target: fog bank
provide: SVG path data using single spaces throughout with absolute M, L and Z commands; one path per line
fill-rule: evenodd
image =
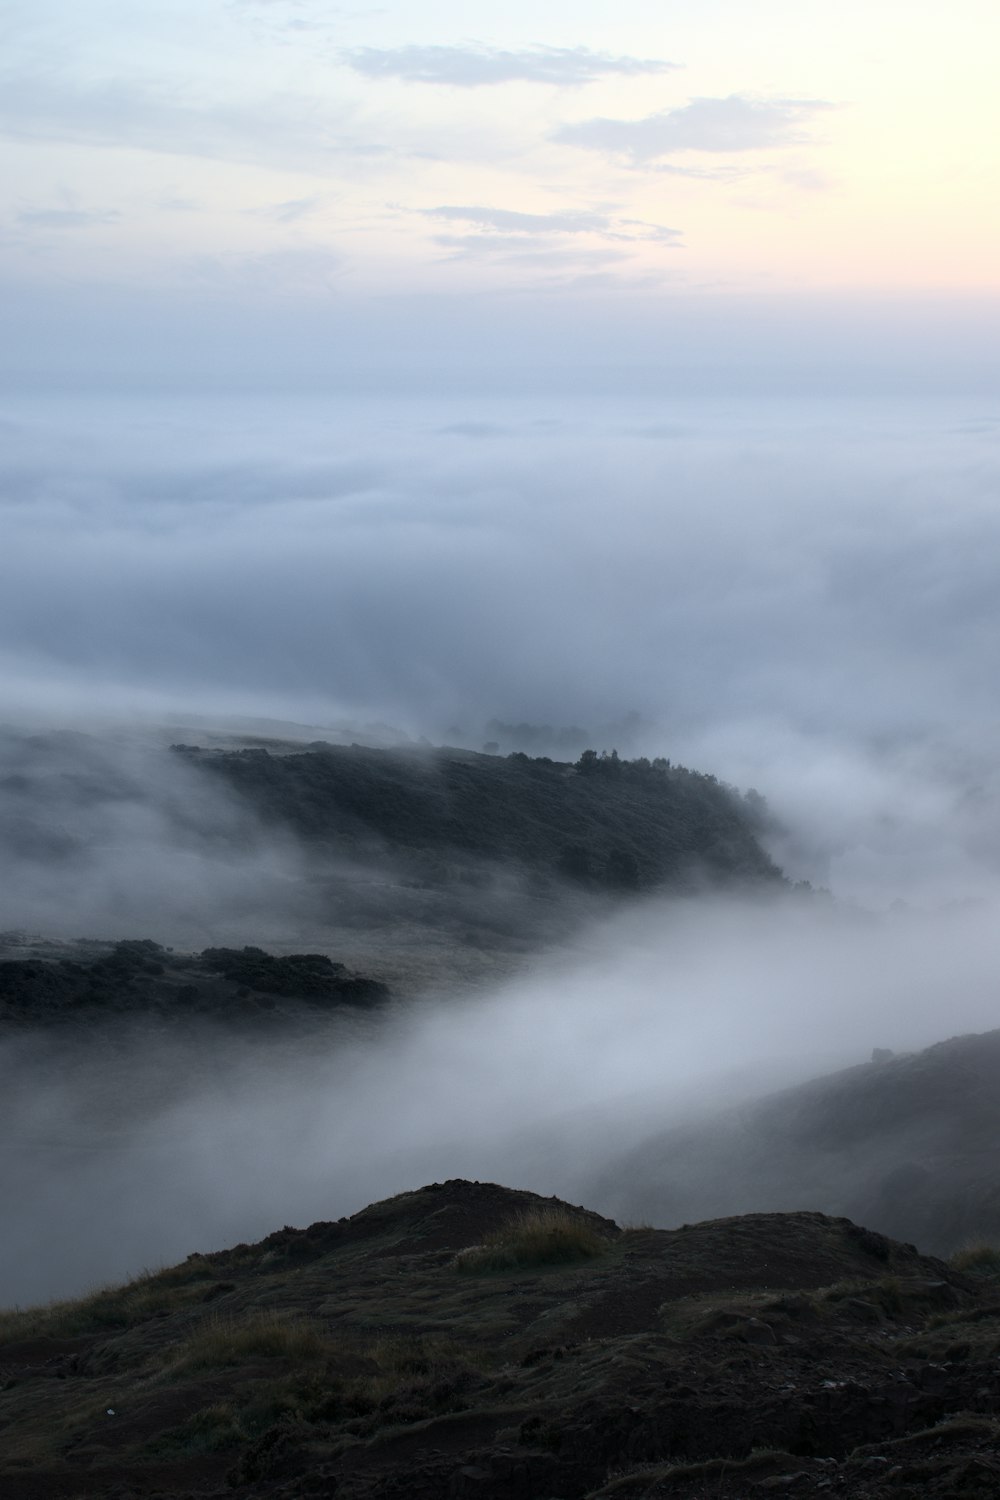
M 264 1048 L 216 1031 L 173 1040 L 143 1032 L 100 1038 L 84 1049 L 38 1038 L 0 1048 L 3 1083 L 3 1186 L 11 1209 L 0 1265 L 0 1300 L 21 1302 L 68 1293 L 186 1255 L 263 1235 L 282 1224 L 338 1217 L 382 1196 L 455 1175 L 498 1180 L 601 1207 L 599 1181 L 609 1162 L 654 1129 L 835 1066 L 867 1061 L 873 1047 L 918 1048 L 953 1033 L 997 1026 L 994 935 L 998 900 L 920 920 L 904 914 L 875 921 L 835 909 L 818 899 L 647 901 L 538 963 L 530 974 L 475 999 L 423 1002 L 365 1029 L 338 1028 Z
M 934 903 L 975 894 L 981 872 L 995 868 L 994 782 L 998 733 L 993 666 L 1000 607 L 990 564 L 999 544 L 1000 418 L 989 397 L 926 401 L 495 398 L 363 400 L 338 396 L 60 397 L 4 397 L 0 492 L 7 570 L 0 602 L 0 689 L 19 722 L 86 723 L 101 715 L 160 722 L 168 715 L 268 715 L 316 726 L 387 723 L 403 734 L 482 747 L 491 719 L 581 726 L 593 734 L 635 712 L 646 728 L 631 753 L 664 754 L 763 792 L 792 831 L 776 850 L 792 872 L 874 905 L 900 898 Z

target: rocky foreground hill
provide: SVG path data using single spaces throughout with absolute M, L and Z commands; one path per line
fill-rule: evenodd
M 0 1324 L 0 1493 L 22 1500 L 255 1497 L 423 1500 L 635 1500 L 657 1496 L 702 1500 L 780 1494 L 884 1500 L 897 1496 L 987 1497 L 1000 1491 L 1000 1255 L 981 1248 L 947 1264 L 844 1220 L 815 1213 L 757 1214 L 665 1230 L 620 1226 L 585 1210 L 485 1183 L 451 1181 L 401 1195 L 338 1222 L 279 1230 L 258 1244 L 191 1256 L 180 1265 L 72 1304 L 5 1316 Z

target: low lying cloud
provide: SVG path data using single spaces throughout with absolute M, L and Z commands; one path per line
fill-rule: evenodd
M 561 126 L 552 136 L 556 142 L 627 157 L 639 164 L 678 153 L 693 152 L 728 154 L 795 145 L 810 139 L 804 129 L 818 113 L 835 107 L 822 100 L 756 99 L 732 94 L 724 98 L 696 98 L 687 105 L 634 120 L 598 118 Z
M 666 73 L 679 65 L 662 60 L 619 56 L 582 47 L 540 47 L 512 50 L 481 46 L 409 45 L 396 48 L 361 47 L 343 52 L 341 57 L 352 70 L 374 79 L 397 78 L 403 81 L 466 88 L 525 82 L 562 87 L 578 87 L 605 77 Z
M 164 943 L 197 948 L 225 940 L 253 943 L 259 933 L 279 941 L 322 924 L 323 895 L 312 879 L 307 857 L 291 837 L 259 823 L 253 810 L 219 786 L 204 782 L 181 758 L 166 751 L 167 735 L 105 729 L 96 736 L 66 730 L 39 734 L 0 728 L 0 841 L 6 877 L 0 899 L 0 931 L 40 932 L 51 938 L 155 936 Z
M 9 1206 L 0 1258 L 0 1302 L 32 1302 L 268 1233 L 282 1224 L 336 1218 L 393 1193 L 454 1176 L 496 1180 L 608 1209 L 598 1182 L 607 1165 L 653 1130 L 825 1069 L 868 1061 L 873 1047 L 910 1048 L 994 1024 L 996 889 L 987 905 L 928 919 L 901 916 L 872 923 L 810 901 L 651 903 L 590 930 L 584 941 L 491 993 L 442 1003 L 430 996 L 371 1028 L 336 1027 L 262 1046 L 209 1030 L 180 1040 L 138 1033 L 98 1036 L 89 1048 L 37 1037 L 0 1045 L 0 1187 Z M 788 1206 L 823 1208 L 821 1173 L 808 1202 Z
M 646 903 L 487 995 L 424 1001 L 362 1036 L 339 1031 L 277 1054 L 201 1038 L 189 1047 L 118 1036 L 90 1051 L 30 1039 L 0 1047 L 1 1190 L 15 1206 L 0 1263 L 0 1298 L 29 1301 L 313 1218 L 349 1213 L 371 1199 L 441 1176 L 493 1177 L 583 1200 L 601 1163 L 680 1111 L 869 1057 L 873 1047 L 908 1048 L 995 1024 L 995 930 L 1000 901 L 1000 757 L 996 718 L 1000 433 L 992 400 L 738 401 L 674 396 L 373 398 L 335 391 L 283 396 L 6 395 L 2 401 L 0 687 L 11 712 L 49 727 L 0 739 L 0 832 L 7 874 L 0 923 L 77 935 L 144 936 L 198 948 L 225 940 L 339 949 L 301 849 L 273 838 L 178 758 L 153 754 L 134 725 L 185 712 L 267 714 L 322 728 L 351 717 L 481 749 L 493 720 L 595 733 L 601 750 L 627 725 L 630 752 L 664 756 L 765 794 L 774 815 L 769 845 L 791 875 L 830 886 L 834 901 Z M 132 725 L 81 744 L 50 732 L 114 715 Z
M 64 725 L 92 713 L 258 713 L 310 723 L 383 721 L 412 734 L 482 746 L 489 720 L 600 728 L 634 709 L 651 728 L 632 753 L 663 754 L 765 794 L 786 826 L 776 850 L 790 872 L 880 908 L 898 898 L 931 905 L 974 895 L 997 861 L 994 641 L 1000 624 L 991 561 L 1000 545 L 996 507 L 1000 454 L 988 403 L 782 404 L 665 399 L 365 399 L 331 396 L 159 399 L 120 396 L 78 403 L 8 398 L 0 485 L 6 576 L 0 599 L 0 683 L 12 714 Z M 530 253 L 564 253 L 561 241 L 504 235 Z

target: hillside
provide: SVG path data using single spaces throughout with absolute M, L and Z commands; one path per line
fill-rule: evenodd
M 813 1213 L 759 1214 L 672 1230 L 625 1229 L 582 1209 L 488 1184 L 453 1181 L 401 1195 L 340 1221 L 277 1231 L 258 1244 L 191 1256 L 183 1264 L 73 1304 L 2 1317 L 0 1343 L 3 1493 L 29 1500 L 319 1496 L 358 1500 L 476 1496 L 480 1500 L 629 1500 L 662 1495 L 698 1500 L 766 1494 L 972 1497 L 997 1492 L 997 1256 L 969 1257 L 963 1272 L 843 1220 Z
M 1000 1031 L 950 1039 L 913 1055 L 878 1052 L 871 1062 L 805 1084 L 646 1141 L 611 1166 L 592 1190 L 619 1213 L 650 1212 L 663 1222 L 757 1209 L 778 1210 L 805 1205 L 848 1215 L 880 1230 L 947 1253 L 971 1237 L 984 1234 L 1000 1239 Z
M 759 797 L 742 797 L 712 777 L 661 762 L 626 761 L 590 753 L 575 764 L 416 746 L 392 749 L 267 741 L 205 735 L 205 748 L 167 746 L 167 730 L 151 728 L 100 733 L 0 730 L 0 848 L 6 877 L 0 892 L 0 933 L 30 947 L 35 933 L 47 939 L 147 938 L 191 952 L 211 946 L 257 946 L 276 953 L 319 952 L 386 981 L 398 995 L 448 989 L 466 992 L 519 969 L 525 959 L 599 920 L 618 902 L 653 889 L 687 892 L 713 885 L 780 888 L 782 879 L 757 840 L 763 809 Z
M 778 881 L 781 876 L 757 840 L 753 805 L 710 776 L 664 762 L 627 761 L 586 751 L 575 765 L 517 754 L 502 757 L 451 749 L 379 749 L 323 745 L 304 753 L 272 754 L 263 748 L 224 753 L 176 745 L 174 750 L 206 775 L 221 778 L 270 822 L 289 828 L 313 846 L 356 857 L 394 859 L 434 882 L 471 874 L 477 865 L 503 864 L 599 890 L 638 890 L 666 884 L 688 888 L 701 882 Z
M 388 987 L 378 980 L 361 976 L 322 954 L 271 955 L 256 947 L 207 949 L 197 954 L 178 954 L 149 939 L 104 943 L 97 941 L 69 943 L 19 941 L 9 935 L 0 939 L 0 1034 L 73 1025 L 88 1030 L 98 1024 L 154 1021 L 166 1027 L 207 1020 L 233 1027 L 285 1026 L 324 1013 L 373 1009 L 388 999 Z

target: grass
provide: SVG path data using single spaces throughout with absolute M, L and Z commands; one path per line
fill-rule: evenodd
M 176 1348 L 171 1367 L 172 1373 L 234 1366 L 256 1359 L 286 1359 L 300 1363 L 327 1358 L 333 1351 L 332 1341 L 320 1328 L 304 1319 L 284 1319 L 271 1313 L 255 1313 L 243 1318 L 215 1317 L 196 1330 Z
M 961 1247 L 950 1257 L 949 1264 L 957 1271 L 969 1275 L 986 1278 L 1000 1278 L 1000 1249 L 983 1238 L 969 1242 Z
M 0 1311 L 0 1344 L 41 1336 L 58 1338 L 129 1329 L 153 1317 L 173 1312 L 204 1297 L 205 1281 L 212 1279 L 209 1270 L 183 1265 L 165 1270 L 144 1273 L 120 1285 L 102 1288 L 79 1299 L 64 1300 L 25 1310 L 13 1309 Z
M 907 1289 L 897 1276 L 889 1275 L 870 1280 L 851 1279 L 836 1283 L 822 1290 L 819 1295 L 826 1304 L 832 1307 L 848 1301 L 857 1301 L 870 1305 L 890 1319 L 899 1316 L 904 1310 L 905 1293 Z
M 247 1440 L 248 1434 L 232 1402 L 218 1402 L 197 1412 L 179 1427 L 161 1435 L 150 1447 L 154 1453 L 178 1452 L 190 1455 L 207 1452 L 218 1452 L 238 1446 Z
M 724 1481 L 731 1478 L 746 1480 L 795 1467 L 797 1462 L 794 1456 L 782 1449 L 755 1449 L 748 1455 L 740 1458 L 718 1457 L 695 1462 L 675 1464 L 667 1463 L 636 1464 L 624 1470 L 609 1474 L 604 1486 L 596 1493 L 601 1498 L 615 1496 L 633 1496 L 638 1500 L 642 1495 L 669 1493 L 675 1483 L 701 1481 L 706 1486 L 704 1494 L 721 1494 Z
M 222 1451 L 255 1442 L 277 1427 L 294 1427 L 308 1436 L 339 1430 L 341 1441 L 367 1440 L 376 1433 L 467 1408 L 471 1394 L 487 1384 L 478 1351 L 471 1353 L 448 1338 L 437 1335 L 380 1338 L 342 1350 L 356 1368 L 352 1376 L 334 1371 L 329 1360 L 317 1361 L 316 1354 L 330 1353 L 332 1345 L 309 1326 L 271 1318 L 207 1330 L 189 1340 L 171 1373 L 188 1373 L 246 1358 L 280 1356 L 296 1361 L 293 1369 L 237 1384 L 230 1399 L 210 1405 L 152 1440 L 147 1449 L 152 1454 Z
M 563 1209 L 544 1208 L 520 1213 L 497 1230 L 480 1245 L 464 1250 L 456 1257 L 455 1266 L 462 1273 L 478 1273 L 567 1264 L 600 1256 L 608 1249 L 608 1240 L 591 1227 L 587 1221 Z

